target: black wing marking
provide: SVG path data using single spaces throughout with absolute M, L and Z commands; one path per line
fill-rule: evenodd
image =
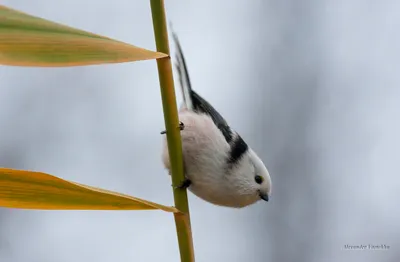
M 241 158 L 248 150 L 248 146 L 242 138 L 237 134 L 236 134 L 235 138 L 231 144 L 231 148 L 230 155 L 228 159 L 228 163 L 230 164 L 234 164 L 238 162 Z
M 199 95 L 196 92 L 192 91 L 191 93 L 193 108 L 194 111 L 204 113 L 210 116 L 215 124 L 219 129 L 222 133 L 228 143 L 231 143 L 233 138 L 233 133 L 231 129 L 224 118 L 204 99 Z
M 173 37 L 175 41 L 176 45 L 177 53 L 177 62 L 176 67 L 179 74 L 179 79 L 181 86 L 185 104 L 186 104 L 187 108 L 196 112 L 203 113 L 209 115 L 212 119 L 215 124 L 219 129 L 222 133 L 228 143 L 231 143 L 233 135 L 231 129 L 223 117 L 204 99 L 194 91 L 192 89 L 188 71 L 182 49 L 178 39 L 175 33 L 173 33 Z
M 179 79 L 181 86 L 184 101 L 188 109 L 197 112 L 206 114 L 210 116 L 215 124 L 223 135 L 228 144 L 230 144 L 231 149 L 227 160 L 228 164 L 234 164 L 238 162 L 241 158 L 248 150 L 248 146 L 240 136 L 232 131 L 226 121 L 214 108 L 214 107 L 198 94 L 194 91 L 192 89 L 189 75 L 182 49 L 177 36 L 173 31 L 173 37 L 176 45 L 177 53 L 176 57 L 177 59 L 176 67 L 179 75 Z

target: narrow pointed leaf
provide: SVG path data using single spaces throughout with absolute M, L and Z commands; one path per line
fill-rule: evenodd
M 0 5 L 0 64 L 18 66 L 31 66 L 52 67 L 71 66 L 88 65 L 110 63 L 117 63 L 162 58 L 168 55 L 158 52 L 154 52 L 109 38 L 63 25 L 17 11 Z
M 160 209 L 169 212 L 179 212 L 173 207 L 165 206 L 141 199 L 118 193 L 65 180 L 59 178 L 45 173 L 4 168 L 0 168 L 0 207 L 27 209 L 67 210 L 145 210 Z

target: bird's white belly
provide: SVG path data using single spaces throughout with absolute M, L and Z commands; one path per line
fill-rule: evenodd
M 220 131 L 215 125 L 212 120 L 208 115 L 199 115 L 189 111 L 184 111 L 180 113 L 180 120 L 185 126 L 181 133 L 185 175 L 192 183 L 189 189 L 194 194 L 208 202 L 218 205 L 234 207 L 241 207 L 249 204 L 249 199 L 245 198 L 232 188 L 227 177 L 226 170 L 227 166 L 226 163 L 230 148 L 228 144 Z M 165 166 L 170 170 L 168 150 L 165 142 L 163 157 Z

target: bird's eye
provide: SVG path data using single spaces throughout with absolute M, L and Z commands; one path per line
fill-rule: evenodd
M 261 184 L 263 182 L 263 178 L 261 176 L 257 175 L 255 177 L 255 181 L 257 184 Z

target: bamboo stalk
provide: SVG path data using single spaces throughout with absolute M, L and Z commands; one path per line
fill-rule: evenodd
M 182 145 L 179 127 L 178 111 L 176 101 L 170 54 L 164 2 L 163 0 L 150 0 L 152 13 L 153 24 L 156 43 L 157 51 L 168 54 L 168 57 L 157 60 L 158 69 L 162 100 L 166 131 L 172 178 L 173 190 L 175 206 L 181 213 L 175 213 L 175 221 L 179 246 L 180 252 L 181 262 L 194 262 L 194 253 L 193 244 L 190 221 L 190 217 L 187 193 L 186 189 L 177 188 L 184 180 L 184 175 L 182 151 Z

